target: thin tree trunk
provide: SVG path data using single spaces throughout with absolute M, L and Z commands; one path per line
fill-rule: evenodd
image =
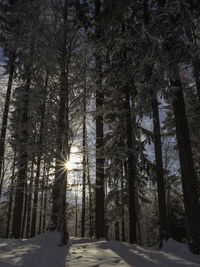
M 20 235 L 22 239 L 24 236 L 25 229 L 25 225 L 27 213 L 28 197 L 28 190 L 27 190 L 28 188 L 27 183 L 27 179 L 25 183 L 24 194 L 25 195 L 24 204 L 23 213 L 21 227 L 21 231 Z
M 16 150 L 15 148 L 13 160 L 12 173 L 11 180 L 10 191 L 9 198 L 8 215 L 7 223 L 6 234 L 6 238 L 9 238 L 10 223 L 11 219 L 11 214 L 13 202 L 14 186 L 15 171 L 16 157 Z
M 164 155 L 163 170 L 165 171 L 164 176 L 164 181 L 166 185 L 165 195 L 166 197 L 166 208 L 167 218 L 169 218 L 169 214 L 170 198 L 170 188 L 169 188 L 170 186 L 168 178 L 168 156 L 169 158 L 168 151 L 169 147 L 167 147 L 169 146 L 165 147 L 164 151 Z M 170 227 L 168 223 L 168 230 L 170 233 Z M 164 136 L 163 135 L 163 141 L 162 141 L 164 144 L 165 140 Z
M 115 240 L 118 241 L 119 241 L 119 235 L 120 237 L 119 230 L 119 221 L 116 221 L 115 224 Z
M 48 81 L 48 73 L 47 71 L 44 87 L 43 98 L 43 102 L 41 108 L 41 120 L 39 136 L 38 147 L 39 148 L 37 162 L 37 166 L 35 182 L 34 194 L 33 209 L 32 216 L 31 233 L 31 237 L 35 236 L 36 228 L 37 216 L 38 198 L 38 191 L 40 174 L 40 170 L 41 160 L 43 149 L 44 130 L 45 122 L 46 104 L 47 91 Z
M 19 169 L 18 174 L 17 187 L 15 199 L 15 205 L 13 219 L 13 234 L 15 238 L 19 238 L 20 236 L 21 225 L 23 209 L 25 183 L 27 179 L 27 168 L 28 154 L 27 150 L 28 136 L 28 113 L 30 97 L 29 94 L 30 94 L 31 76 L 31 65 L 26 66 L 26 73 L 27 77 L 26 81 L 25 90 L 22 101 L 23 110 L 22 111 L 21 128 L 19 150 L 18 163 Z
M 96 73 L 97 77 L 96 92 L 96 113 L 97 111 L 96 120 L 96 211 L 95 215 L 96 215 L 95 221 L 96 225 L 96 237 L 99 238 L 105 237 L 105 230 L 104 207 L 104 194 L 105 196 L 104 189 L 104 161 L 103 148 L 104 144 L 103 139 L 103 98 L 104 98 L 102 90 L 102 67 L 101 56 L 98 48 L 96 48 L 95 56 L 96 64 Z M 100 0 L 95 0 L 95 9 L 96 31 L 96 43 L 99 40 L 101 32 L 99 21 L 100 12 L 101 4 Z
M 88 148 L 87 146 L 86 150 L 87 148 L 87 179 L 88 183 L 89 197 L 89 237 L 92 238 L 93 234 L 93 211 L 92 198 L 92 194 L 91 183 L 90 176 L 89 163 Z
M 35 157 L 35 153 L 33 153 L 31 167 L 31 171 L 30 180 L 28 196 L 27 212 L 26 231 L 26 237 L 29 238 L 30 238 L 31 234 L 31 219 L 32 203 L 32 197 L 33 181 L 34 171 Z M 35 138 L 34 139 L 35 141 Z
M 37 167 L 35 181 L 34 189 L 34 193 L 33 206 L 32 213 L 31 230 L 31 236 L 29 237 L 33 237 L 35 236 L 36 228 L 37 215 L 38 201 L 38 195 L 39 183 L 40 171 L 41 155 L 42 151 L 41 153 L 40 151 L 37 160 Z M 39 143 L 41 143 L 41 137 L 40 135 Z M 40 148 L 41 150 L 41 147 Z
M 78 237 L 78 213 L 77 206 L 78 208 L 77 199 L 77 191 L 75 194 L 75 236 Z
M 133 140 L 133 127 L 131 122 L 135 123 L 135 118 L 132 118 L 131 114 L 130 97 L 129 87 L 127 87 L 126 90 L 126 103 L 125 101 L 126 108 L 126 112 L 127 132 L 127 145 L 130 152 L 129 151 L 128 160 L 128 198 L 129 218 L 129 242 L 131 243 L 135 243 L 137 242 L 136 229 L 137 222 L 136 203 L 136 195 L 135 191 L 136 175 L 136 158 L 135 158 L 133 150 L 134 150 L 133 144 L 135 144 L 135 140 Z
M 67 223 L 66 208 L 66 195 L 67 183 L 67 179 L 64 179 L 63 184 L 63 192 L 61 192 L 62 194 L 62 222 L 61 235 L 60 246 L 68 244 L 67 243 L 68 238 L 69 240 L 69 235 L 67 227 Z M 66 171 L 66 177 L 68 176 Z
M 119 241 L 120 236 L 119 221 L 119 216 L 117 213 L 115 224 L 115 240 Z M 118 180 L 116 180 L 115 189 L 116 193 L 115 206 L 116 208 L 119 207 L 119 199 L 118 184 Z
M 125 232 L 125 218 L 124 203 L 124 181 L 123 170 L 122 168 L 122 172 L 121 185 L 121 202 L 122 210 L 121 225 L 121 229 L 122 241 L 124 242 L 126 241 Z
M 40 210 L 39 208 L 40 212 L 39 219 L 39 223 L 38 234 L 42 233 L 41 232 L 42 226 L 42 220 L 43 216 L 42 215 L 43 211 L 43 207 L 44 193 L 45 177 L 46 166 L 44 161 L 43 175 L 41 187 L 41 191 L 40 204 Z
M 3 182 L 2 169 L 3 165 L 5 148 L 5 139 L 6 135 L 7 125 L 9 110 L 11 94 L 13 79 L 15 64 L 16 52 L 12 52 L 14 53 L 10 53 L 9 66 L 9 77 L 7 87 L 6 97 L 5 102 L 3 115 L 1 131 L 0 140 L 0 180 L 1 178 L 0 185 L 0 195 L 1 197 Z
M 167 218 L 166 199 L 165 184 L 164 179 L 163 164 L 162 157 L 162 153 L 161 136 L 160 129 L 159 110 L 158 105 L 157 96 L 153 96 L 152 99 L 153 122 L 154 130 L 154 142 L 155 150 L 156 170 L 157 185 L 158 197 L 159 214 L 160 224 L 160 239 L 161 241 L 160 246 L 162 246 L 162 241 L 163 239 L 167 240 L 168 238 L 168 227 Z
M 3 161 L 1 163 L 1 174 L 0 181 L 0 185 L 1 195 L 2 193 L 3 184 L 5 172 L 5 159 L 3 159 Z
M 45 184 L 45 191 L 44 198 L 43 213 L 43 231 L 45 230 L 46 226 L 46 217 L 47 211 L 46 213 L 47 207 L 47 191 L 49 179 L 49 176 L 50 166 L 48 166 L 47 174 Z
M 82 206 L 81 223 L 81 237 L 84 237 L 85 235 L 85 190 L 86 184 L 85 186 L 86 180 L 86 79 L 85 82 L 84 94 L 83 105 L 83 173 L 82 190 Z

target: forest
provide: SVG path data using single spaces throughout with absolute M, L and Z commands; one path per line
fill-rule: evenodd
M 152 246 L 159 243 L 160 248 L 170 239 L 187 245 L 193 254 L 200 254 L 200 4 L 198 0 L 35 0 L 0 0 L 0 214 L 0 238 L 9 239 L 30 239 L 47 231 L 60 232 L 59 246 L 67 245 L 70 237 L 114 240 L 142 246 Z

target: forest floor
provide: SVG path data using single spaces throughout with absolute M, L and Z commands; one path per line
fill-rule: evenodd
M 200 267 L 200 256 L 194 255 L 191 254 L 186 246 L 171 239 L 169 241 L 164 243 L 163 247 L 160 251 L 156 246 L 152 248 L 144 248 L 137 245 L 132 245 L 125 243 L 115 241 L 111 241 L 91 239 L 83 239 L 71 238 L 67 246 L 61 247 L 58 246 L 59 238 L 59 234 L 55 232 L 48 232 L 28 240 L 0 239 L 0 267 L 77 267 L 105 267 L 114 266 L 153 267 Z

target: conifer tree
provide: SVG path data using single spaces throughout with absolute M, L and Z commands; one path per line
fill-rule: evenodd
M 69 95 L 68 88 L 68 59 L 69 57 L 67 49 L 68 39 L 68 0 L 66 0 L 61 5 L 63 16 L 63 21 L 61 30 L 62 34 L 62 39 L 60 55 L 60 67 L 61 71 L 60 78 L 60 98 L 58 115 L 57 130 L 57 140 L 56 155 L 55 180 L 53 188 L 53 204 L 52 217 L 55 227 L 61 234 L 60 246 L 61 245 L 67 244 L 68 234 L 66 222 L 66 187 L 67 171 L 65 168 L 65 164 L 67 161 L 69 156 L 68 131 L 69 126 L 68 111 L 68 99 Z M 64 131 L 67 127 L 67 133 Z M 67 126 L 64 125 L 66 122 Z M 63 135 L 66 134 L 66 137 Z
M 154 138 L 155 153 L 156 169 L 157 188 L 158 192 L 158 204 L 159 208 L 160 226 L 160 239 L 161 241 L 160 246 L 162 246 L 162 240 L 164 239 L 168 240 L 168 230 L 167 219 L 166 198 L 165 190 L 164 175 L 163 167 L 162 152 L 161 135 L 160 130 L 160 126 L 159 109 L 157 97 L 157 91 L 153 93 L 153 89 L 152 87 L 151 98 L 151 103 L 153 116 Z M 150 1 L 146 0 L 144 2 L 144 21 L 146 26 L 148 27 L 149 23 L 149 2 Z M 150 77 L 152 73 L 153 66 L 148 66 L 146 72 L 146 77 L 147 83 L 150 83 Z
M 176 64 L 180 62 L 172 62 L 171 69 L 171 73 L 173 73 L 173 78 L 171 75 L 170 83 L 172 87 L 173 91 L 173 97 L 172 102 L 174 113 L 176 129 L 176 134 L 179 152 L 180 163 L 181 169 L 182 183 L 184 200 L 185 210 L 188 222 L 191 238 L 190 249 L 195 253 L 200 253 L 200 214 L 198 201 L 198 197 L 196 185 L 197 177 L 194 165 L 190 137 L 188 124 L 186 115 L 184 98 L 182 85 L 179 72 L 179 68 Z M 165 42 L 168 42 L 169 47 L 171 52 L 172 45 L 174 42 L 173 37 L 177 32 L 174 31 L 173 35 L 171 34 L 165 36 Z M 165 6 L 166 1 L 158 1 L 160 7 L 165 11 Z M 173 59 L 170 57 L 169 61 Z M 177 6 L 180 7 L 177 2 Z M 166 9 L 167 12 L 167 6 Z

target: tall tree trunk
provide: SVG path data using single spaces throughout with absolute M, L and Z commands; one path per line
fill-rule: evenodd
M 135 129 L 135 117 L 133 118 L 132 119 L 130 101 L 131 103 L 129 88 L 127 85 L 126 92 L 126 99 L 125 103 L 126 109 L 126 117 L 127 137 L 127 144 L 129 152 L 128 159 L 128 200 L 129 220 L 129 242 L 132 243 L 136 243 L 137 241 L 137 233 L 136 235 L 137 229 L 137 222 L 136 201 L 136 194 L 135 190 L 136 176 L 136 158 L 134 154 L 134 148 L 135 140 L 133 140 L 133 136 L 135 139 L 135 134 L 133 134 L 133 124 Z
M 95 55 L 96 65 L 96 73 L 97 77 L 96 92 L 96 113 L 97 111 L 96 120 L 96 211 L 95 215 L 96 215 L 95 221 L 96 225 L 96 238 L 100 238 L 105 236 L 105 230 L 104 207 L 104 161 L 103 148 L 104 144 L 103 139 L 103 98 L 104 98 L 102 90 L 102 65 L 100 52 L 97 46 L 96 49 Z M 96 32 L 96 43 L 99 40 L 101 33 L 99 22 L 101 4 L 100 0 L 95 0 L 95 10 Z
M 160 129 L 159 110 L 158 105 L 157 96 L 152 96 L 152 105 L 153 117 L 154 137 L 155 154 L 156 166 L 156 177 L 157 181 L 158 201 L 159 212 L 160 228 L 160 239 L 161 241 L 160 246 L 162 246 L 162 241 L 163 239 L 167 240 L 168 238 L 168 227 L 167 218 L 166 197 L 165 186 L 164 177 L 163 166 L 162 153 L 161 136 Z
M 173 107 L 175 119 L 177 141 L 179 150 L 179 154 L 181 171 L 183 192 L 184 199 L 184 203 L 189 229 L 191 237 L 190 249 L 195 253 L 200 254 L 200 206 L 198 202 L 198 196 L 196 183 L 197 181 L 197 176 L 195 171 L 192 153 L 190 137 L 187 119 L 186 116 L 185 106 L 183 93 L 181 81 L 177 70 L 176 80 L 171 82 L 177 89 L 174 93 L 173 103 Z
M 19 149 L 18 162 L 19 169 L 18 172 L 17 187 L 15 199 L 15 203 L 13 219 L 13 234 L 15 238 L 20 238 L 21 223 L 23 210 L 24 194 L 25 183 L 27 179 L 27 168 L 28 154 L 27 150 L 28 136 L 28 113 L 30 97 L 30 92 L 32 64 L 28 63 L 28 66 L 26 66 L 26 77 L 27 75 L 25 89 L 23 96 L 22 103 L 22 111 L 21 128 Z
M 68 64 L 69 64 L 68 60 L 69 56 L 67 52 L 67 48 L 68 40 L 67 42 L 68 19 L 68 0 L 64 1 L 63 23 L 63 27 L 62 34 L 63 34 L 62 41 L 61 56 L 60 60 L 61 64 L 61 70 L 60 93 L 60 98 L 58 120 L 57 127 L 57 131 L 56 164 L 56 169 L 55 180 L 53 188 L 53 196 L 52 219 L 54 224 L 56 228 L 61 234 L 60 246 L 61 245 L 67 244 L 68 234 L 67 230 L 66 217 L 66 189 L 67 171 L 65 168 L 65 164 L 68 159 L 69 155 L 68 136 L 69 123 L 68 114 Z M 65 136 L 65 142 L 63 141 Z M 67 129 L 67 132 L 64 130 Z
M 39 154 L 37 160 L 37 167 L 35 180 L 34 191 L 34 195 L 33 204 L 32 213 L 31 230 L 31 236 L 29 237 L 33 237 L 35 236 L 36 228 L 37 215 L 38 201 L 38 197 L 39 183 L 40 171 L 41 157 L 41 153 L 43 152 L 39 152 Z M 39 138 L 39 143 L 41 143 L 41 138 Z M 41 145 L 40 148 L 41 150 Z
M 120 232 L 119 229 L 119 221 L 116 221 L 115 224 L 115 240 L 118 241 L 119 241 Z
M 125 218 L 124 203 L 124 181 L 123 168 L 123 164 L 121 167 L 122 172 L 121 170 L 122 177 L 121 180 L 121 202 L 122 210 L 121 225 L 121 229 L 122 241 L 124 242 L 126 241 L 125 232 Z
M 47 193 L 49 178 L 50 164 L 49 165 L 47 171 L 45 185 L 44 201 L 43 210 L 43 225 L 42 229 L 44 230 L 46 226 L 46 218 L 47 210 L 46 212 L 47 206 Z
M 125 101 L 124 105 L 125 105 L 126 127 L 126 132 L 128 152 L 128 161 L 127 159 L 128 166 L 127 164 L 128 170 L 128 202 L 129 224 L 129 242 L 132 243 L 137 243 L 137 221 L 136 200 L 136 188 L 135 190 L 137 176 L 136 171 L 136 166 L 137 160 L 135 155 L 136 147 L 136 139 L 135 135 L 136 125 L 136 120 L 135 116 L 132 116 L 132 106 L 134 106 L 134 104 L 130 96 L 130 84 L 126 84 L 124 88 L 125 97 Z M 125 76 L 128 72 L 127 67 L 128 63 L 127 52 L 126 44 L 124 42 L 122 50 L 122 55 L 125 66 L 124 66 L 126 70 Z M 125 26 L 126 25 L 122 24 L 122 32 L 125 32 Z
M 0 180 L 1 180 L 0 185 L 0 195 L 1 197 L 3 183 L 3 179 L 1 179 L 3 177 L 2 174 L 2 170 L 4 158 L 5 146 L 5 141 L 7 126 L 8 117 L 10 102 L 12 86 L 13 81 L 13 77 L 14 73 L 15 65 L 16 52 L 12 52 L 11 54 L 10 52 L 9 67 L 9 77 L 7 87 L 6 97 L 5 102 L 3 114 L 2 124 L 1 128 L 0 143 Z
M 38 192 L 40 173 L 40 168 L 42 155 L 43 149 L 44 130 L 45 122 L 46 104 L 47 91 L 48 81 L 48 73 L 47 71 L 44 87 L 43 98 L 43 102 L 41 108 L 41 119 L 39 136 L 38 147 L 39 151 L 38 152 L 37 163 L 37 167 L 35 181 L 34 195 L 33 206 L 32 218 L 31 231 L 31 237 L 35 236 L 36 227 L 37 217 L 38 196 Z
M 16 148 L 15 148 L 13 160 L 12 172 L 11 181 L 10 188 L 9 201 L 8 212 L 6 234 L 6 238 L 9 238 L 10 223 L 11 219 L 11 214 L 13 202 L 14 186 L 15 171 L 16 157 Z
M 32 199 L 33 183 L 34 170 L 35 160 L 35 154 L 34 152 L 32 156 L 31 169 L 30 182 L 29 186 L 28 195 L 27 214 L 26 229 L 26 237 L 29 238 L 30 238 L 31 234 L 31 219 L 32 203 Z M 34 139 L 35 141 L 35 138 Z
M 119 216 L 120 215 L 116 214 L 117 215 L 115 221 L 115 240 L 119 241 L 120 237 L 119 221 Z M 119 207 L 119 194 L 118 189 L 119 191 L 118 184 L 118 179 L 116 180 L 115 189 L 116 195 L 115 202 L 115 206 L 116 208 Z M 118 214 L 118 211 L 117 212 Z
M 82 206 L 81 223 L 81 237 L 84 237 L 85 235 L 85 200 L 86 178 L 86 81 L 85 79 L 84 91 L 83 108 L 83 173 L 82 190 Z M 86 80 L 86 77 L 85 78 Z
M 78 205 L 77 200 L 78 196 L 77 198 L 77 192 L 75 192 L 75 237 L 78 237 Z
M 4 180 L 5 170 L 5 161 L 3 158 L 3 161 L 1 163 L 1 170 L 0 185 L 0 189 L 2 195 L 3 182 Z
M 27 188 L 28 190 L 27 179 L 25 183 L 24 194 L 25 198 L 24 200 L 24 204 L 23 213 L 21 225 L 21 231 L 20 235 L 22 239 L 24 236 L 25 229 L 25 225 L 27 213 L 28 197 L 28 192 Z
M 44 161 L 43 175 L 41 187 L 41 192 L 40 203 L 40 207 L 39 211 L 40 211 L 39 217 L 39 221 L 38 234 L 42 233 L 41 232 L 42 226 L 42 216 L 43 218 L 42 214 L 43 212 L 43 208 L 44 192 L 45 178 L 46 166 Z
M 163 168 L 162 151 L 161 138 L 160 127 L 159 110 L 157 98 L 157 92 L 156 95 L 153 91 L 151 98 L 151 102 L 153 114 L 154 139 L 155 154 L 156 168 L 156 174 L 157 186 L 158 198 L 160 229 L 160 247 L 162 247 L 162 241 L 163 239 L 167 240 L 168 238 L 168 225 L 167 218 L 166 197 Z M 149 24 L 149 7 L 148 0 L 144 0 L 144 21 L 146 26 L 150 25 Z M 147 66 L 146 71 L 146 80 L 148 81 L 149 77 L 147 77 L 151 75 L 151 69 L 153 66 L 149 65 L 151 66 Z
M 91 182 L 90 175 L 89 162 L 88 149 L 88 145 L 86 149 L 87 153 L 87 180 L 88 184 L 89 196 L 89 237 L 92 238 L 93 234 L 93 212 L 92 197 L 92 193 Z

